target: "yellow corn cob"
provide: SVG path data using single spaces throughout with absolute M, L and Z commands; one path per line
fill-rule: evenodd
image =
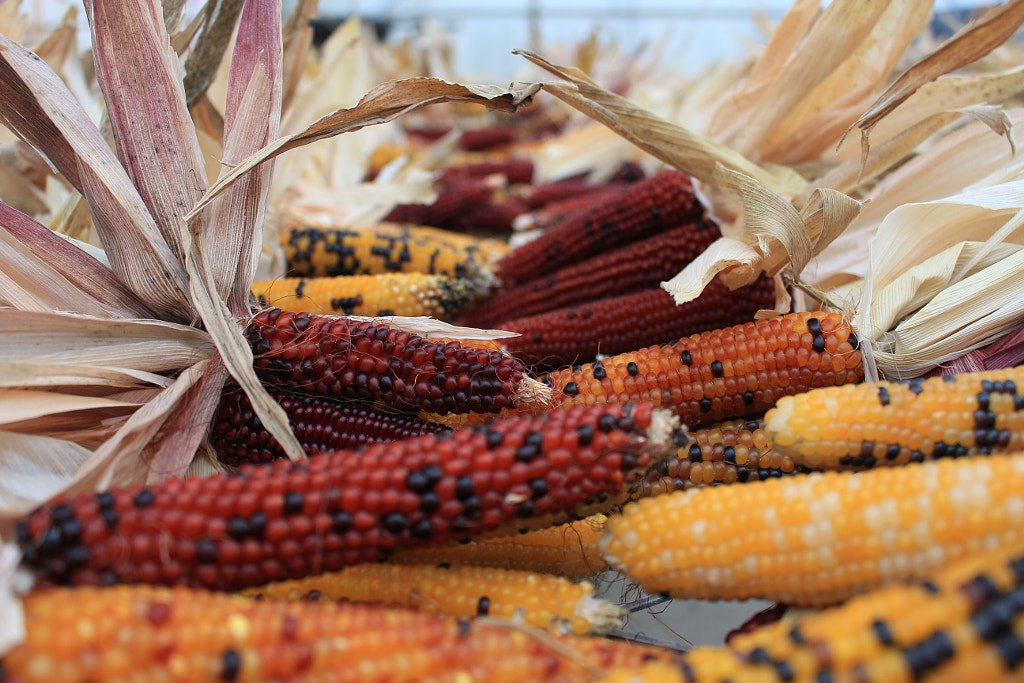
M 375 602 L 413 607 L 434 614 L 465 618 L 488 616 L 564 633 L 604 633 L 621 626 L 625 611 L 620 607 L 594 596 L 594 586 L 588 581 L 572 582 L 564 578 L 524 571 L 455 565 L 398 565 L 376 563 L 353 566 L 342 570 L 299 580 L 280 582 L 245 590 L 242 594 L 273 599 L 302 599 L 311 596 L 323 599 Z
M 637 497 L 648 497 L 698 487 L 753 481 L 807 471 L 806 468 L 796 466 L 791 458 L 775 452 L 772 442 L 765 430 L 763 421 L 732 420 L 720 423 L 715 426 L 690 430 L 691 444 L 677 450 L 674 456 L 660 462 L 656 468 L 650 471 L 637 492 Z
M 437 228 L 410 225 L 382 224 L 366 229 L 338 229 L 310 226 L 286 220 L 281 233 L 289 275 L 297 276 L 328 276 L 401 272 L 418 272 L 456 277 L 479 276 L 490 279 L 493 263 L 510 249 L 500 240 L 478 238 Z
M 609 563 L 652 593 L 668 592 L 675 597 L 722 599 L 762 598 L 790 604 L 817 605 L 834 603 L 880 584 L 926 574 L 951 561 L 985 550 L 1024 544 L 1024 453 L 981 458 L 949 459 L 862 472 L 826 472 L 754 482 L 741 487 L 727 486 L 701 489 L 638 500 L 608 522 L 608 532 L 599 545 Z
M 1018 393 L 1018 386 L 1024 387 L 1024 366 L 1015 368 L 913 380 L 904 383 L 882 382 L 821 388 L 794 396 L 780 398 L 776 406 L 766 414 L 767 427 L 779 452 L 787 454 L 799 463 L 815 469 L 864 469 L 882 465 L 896 465 L 936 458 L 1015 451 L 1024 448 L 1024 394 Z
M 436 546 L 396 550 L 388 559 L 391 563 L 408 564 L 435 564 L 449 562 L 467 565 L 513 569 L 557 575 L 572 579 L 580 579 L 597 575 L 607 569 L 607 565 L 597 550 L 597 543 L 603 533 L 607 517 L 601 513 L 573 522 L 516 535 L 475 540 L 454 546 Z
M 252 286 L 252 291 L 262 305 L 295 311 L 307 311 L 314 314 L 333 314 L 375 316 L 395 315 L 402 316 L 426 316 L 448 318 L 475 299 L 486 288 L 480 282 L 469 278 L 452 279 L 446 276 L 421 273 L 380 273 L 382 274 L 303 278 L 285 278 L 255 281 Z
M 675 661 L 673 656 L 648 648 L 594 638 L 558 635 L 491 623 L 459 621 L 399 608 L 350 603 L 266 601 L 193 589 L 140 586 L 62 588 L 36 592 L 25 598 L 26 639 L 0 659 L 2 680 L 21 683 L 150 682 L 210 683 L 228 681 L 247 683 L 286 681 L 349 682 L 474 681 L 499 682 L 588 680 L 605 666 L 635 667 L 648 660 Z

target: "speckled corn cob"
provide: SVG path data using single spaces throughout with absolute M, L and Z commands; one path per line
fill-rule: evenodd
M 620 295 L 650 287 L 657 287 L 661 281 L 670 279 L 712 243 L 720 234 L 718 227 L 709 221 L 700 221 L 673 228 L 664 233 L 594 256 L 579 263 L 567 266 L 551 274 L 499 292 L 465 313 L 463 318 L 468 324 L 476 326 L 496 326 L 501 320 L 510 320 L 608 297 Z
M 412 415 L 379 409 L 363 403 L 330 399 L 271 389 L 269 394 L 285 411 L 296 436 L 307 454 L 354 448 L 367 444 L 392 441 L 427 433 L 448 432 L 447 427 Z M 236 387 L 225 392 L 215 414 L 209 438 L 218 459 L 224 464 L 237 467 L 245 463 L 264 463 L 286 457 L 284 451 L 255 414 L 246 394 Z
M 601 549 L 609 563 L 652 593 L 667 591 L 675 597 L 722 599 L 762 598 L 797 605 L 829 605 L 884 583 L 925 576 L 948 563 L 985 550 L 1024 546 L 1024 455 L 1016 454 L 929 462 L 862 472 L 827 472 L 683 492 L 639 500 L 610 521 Z
M 1024 365 L 1016 368 L 912 380 L 903 383 L 883 382 L 821 389 L 782 399 L 766 416 L 767 427 L 779 450 L 800 463 L 816 469 L 864 469 L 885 465 L 897 465 L 936 458 L 1015 451 L 1024 448 L 1024 396 L 1017 387 L 1024 387 Z
M 530 316 L 496 323 L 496 327 L 520 333 L 518 337 L 507 338 L 505 344 L 510 353 L 536 369 L 548 369 L 594 359 L 599 354 L 617 354 L 753 319 L 757 311 L 774 306 L 775 288 L 771 278 L 761 277 L 751 285 L 732 291 L 716 279 L 712 281 L 696 299 L 679 305 L 667 291 L 657 286 L 629 294 L 614 296 Z
M 445 276 L 422 273 L 382 273 L 369 275 L 356 275 L 316 278 L 283 278 L 255 281 L 251 288 L 261 306 L 270 306 L 293 311 L 306 311 L 316 314 L 333 314 L 371 316 L 427 316 L 449 320 L 454 314 L 479 297 L 485 289 L 485 283 L 469 278 L 452 279 Z
M 314 277 L 400 272 L 417 272 L 442 275 L 449 277 L 487 277 L 494 261 L 509 250 L 500 240 L 476 238 L 418 225 L 380 224 L 371 229 L 357 230 L 334 229 L 297 224 L 293 221 L 284 227 L 282 234 L 288 275 L 299 277 Z
M 228 590 L 337 570 L 343 566 L 379 560 L 395 547 L 456 542 L 476 535 L 505 533 L 563 522 L 570 516 L 606 510 L 626 494 L 641 473 L 666 454 L 679 436 L 672 416 L 645 403 L 548 412 L 506 419 L 485 426 L 373 445 L 358 451 L 340 451 L 294 462 L 282 459 L 268 465 L 244 467 L 235 473 L 56 499 L 22 519 L 16 527 L 24 562 L 46 583 L 74 584 L 143 583 L 182 584 Z
M 675 410 L 689 427 L 762 413 L 774 405 L 779 397 L 799 393 L 816 387 L 858 382 L 864 373 L 855 333 L 839 313 L 807 312 L 789 314 L 687 337 L 677 342 L 616 355 L 597 362 L 550 373 L 544 380 L 553 388 L 553 402 L 562 405 L 605 403 L 627 400 L 645 400 Z
M 271 599 L 310 599 L 347 600 L 409 606 L 434 614 L 465 618 L 487 616 L 563 633 L 604 633 L 622 625 L 626 610 L 605 600 L 594 597 L 594 585 L 588 581 L 572 582 L 564 578 L 524 571 L 448 564 L 436 565 L 399 565 L 375 563 L 358 565 L 331 573 L 247 589 L 243 594 Z
M 390 563 L 411 564 L 438 564 L 449 562 L 466 565 L 512 569 L 556 575 L 572 579 L 580 579 L 595 576 L 609 568 L 596 548 L 608 517 L 603 514 L 598 514 L 561 525 L 514 535 L 480 539 L 453 546 L 438 546 L 398 549 L 388 559 Z
M 590 256 L 694 220 L 701 216 L 702 208 L 693 193 L 690 178 L 677 170 L 671 169 L 634 184 L 623 197 L 594 207 L 591 211 L 547 229 L 537 238 L 516 249 L 498 263 L 497 276 L 507 286 L 512 286 Z
M 111 683 L 118 681 L 193 683 L 278 683 L 285 680 L 325 683 L 400 683 L 448 681 L 494 683 L 586 681 L 604 666 L 635 667 L 649 660 L 674 661 L 674 657 L 646 648 L 594 638 L 537 633 L 490 623 L 459 621 L 405 609 L 348 603 L 266 601 L 183 588 L 120 586 L 108 588 L 85 587 L 34 592 L 25 599 L 27 639 L 0 659 L 4 683 Z
M 527 375 L 526 367 L 511 355 L 462 346 L 457 341 L 439 345 L 415 334 L 372 322 L 270 309 L 255 315 L 244 330 L 253 350 L 255 371 L 265 382 L 286 389 L 340 398 L 382 402 L 398 409 L 440 414 L 473 412 L 492 413 L 516 406 L 528 406 L 546 400 L 546 389 Z
M 638 497 L 648 497 L 699 487 L 748 482 L 808 472 L 806 468 L 795 465 L 790 457 L 777 454 L 761 420 L 748 421 L 736 420 L 690 431 L 690 446 L 678 449 L 674 455 L 661 461 L 657 468 L 649 473 L 638 490 Z

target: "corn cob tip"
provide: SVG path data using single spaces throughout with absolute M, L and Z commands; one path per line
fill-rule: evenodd
M 588 595 L 579 599 L 576 604 L 574 620 L 587 625 L 588 630 L 579 629 L 583 632 L 587 632 L 593 635 L 604 635 L 612 631 L 623 627 L 628 613 L 625 608 L 593 595 Z M 568 632 L 574 632 L 574 624 L 569 624 Z
M 538 380 L 528 377 L 524 377 L 520 382 L 515 393 L 514 397 L 516 405 L 525 406 L 542 406 L 547 407 L 552 405 L 553 393 L 552 387 Z

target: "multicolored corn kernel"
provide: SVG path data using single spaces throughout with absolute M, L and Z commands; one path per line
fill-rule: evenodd
M 1024 454 L 948 459 L 861 472 L 826 472 L 754 482 L 744 485 L 707 488 L 638 500 L 608 522 L 608 532 L 600 547 L 609 563 L 652 593 L 667 592 L 676 597 L 719 599 L 761 598 L 794 605 L 827 605 L 886 583 L 925 576 L 951 562 L 987 550 L 1024 546 Z
M 766 415 L 767 426 L 778 449 L 800 463 L 815 469 L 867 469 L 877 466 L 898 465 L 938 458 L 1024 450 L 1024 392 L 1024 365 L 1016 368 L 911 380 L 899 383 L 885 381 L 816 390 L 783 399 Z
M 674 416 L 645 404 L 588 407 L 518 416 L 484 426 L 372 445 L 357 451 L 338 451 L 297 462 L 279 460 L 267 465 L 243 467 L 233 473 L 56 499 L 22 519 L 16 530 L 24 561 L 44 584 L 89 584 L 132 583 L 179 584 L 230 590 L 337 570 L 344 566 L 380 560 L 396 547 L 450 543 L 487 534 L 502 534 L 564 522 L 568 518 L 607 509 L 627 495 L 641 473 L 658 462 L 682 436 Z
M 608 566 L 597 550 L 597 544 L 603 533 L 607 515 L 597 514 L 583 519 L 552 527 L 534 530 L 511 536 L 477 539 L 459 545 L 398 549 L 387 560 L 396 564 L 438 564 L 449 562 L 464 565 L 511 569 L 548 574 L 574 579 L 589 578 L 607 570 Z
M 510 355 L 462 345 L 455 341 L 439 345 L 417 335 L 376 322 L 269 309 L 256 314 L 245 328 L 245 335 L 253 349 L 255 371 L 266 383 L 282 388 L 337 398 L 381 402 L 400 410 L 422 411 L 441 415 L 466 412 L 493 413 L 516 406 L 529 406 L 546 400 L 546 388 L 527 374 L 526 366 Z
M 282 234 L 288 275 L 296 277 L 326 277 L 393 272 L 417 272 L 441 275 L 451 278 L 472 277 L 489 277 L 494 262 L 508 251 L 508 246 L 498 240 L 472 237 L 421 225 L 380 224 L 370 229 L 337 229 L 307 225 L 291 220 L 284 226 Z
M 513 286 L 564 266 L 605 251 L 700 218 L 703 210 L 693 192 L 690 178 L 673 168 L 636 183 L 620 198 L 594 206 L 584 214 L 548 228 L 537 238 L 514 250 L 497 264 L 498 278 L 507 286 Z
M 502 290 L 483 301 L 461 317 L 467 324 L 478 326 L 497 326 L 502 320 L 510 320 L 654 287 L 658 287 L 661 281 L 670 279 L 720 236 L 719 228 L 711 221 L 699 221 L 670 229 L 666 232 L 595 256 L 519 286 Z
M 466 683 L 520 683 L 524 681 L 563 683 L 588 679 L 604 666 L 635 667 L 648 660 L 675 661 L 675 657 L 648 648 L 596 638 L 544 633 L 492 623 L 444 618 L 407 609 L 352 603 L 265 601 L 180 587 L 119 586 L 106 588 L 80 587 L 33 592 L 24 601 L 27 638 L 0 659 L 0 670 L 10 683 L 73 683 L 127 681 L 165 681 L 171 683 L 270 683 L 284 681 L 316 681 L 324 683 L 411 683 L 415 681 L 462 681 Z
M 677 450 L 674 455 L 661 461 L 657 468 L 648 473 L 637 492 L 638 497 L 647 497 L 700 487 L 746 482 L 810 472 L 806 468 L 795 465 L 792 459 L 776 452 L 761 420 L 724 422 L 714 426 L 690 430 L 691 444 Z
M 544 377 L 553 390 L 553 401 L 562 406 L 635 400 L 642 400 L 673 409 L 689 427 L 765 413 L 781 397 L 818 387 L 858 382 L 863 378 L 863 367 L 856 337 L 850 324 L 838 313 L 820 312 L 793 313 L 694 335 L 672 343 L 620 354 L 581 366 L 558 370 Z
M 427 433 L 449 432 L 447 427 L 412 415 L 380 409 L 360 402 L 341 401 L 271 389 L 269 394 L 285 411 L 296 436 L 307 454 L 358 448 L 367 444 L 393 441 Z M 276 439 L 266 429 L 255 413 L 246 394 L 235 386 L 226 390 L 217 409 L 211 428 L 209 439 L 219 461 L 233 467 L 248 463 L 266 463 L 286 456 Z
M 594 595 L 594 585 L 588 581 L 573 582 L 561 577 L 518 570 L 468 566 L 446 563 L 439 565 L 401 565 L 375 563 L 358 565 L 322 575 L 246 589 L 244 595 L 274 599 L 306 599 L 347 600 L 409 606 L 434 614 L 463 618 L 486 616 L 562 633 L 601 634 L 622 625 L 625 615 L 624 609 Z
M 468 278 L 451 279 L 445 276 L 422 273 L 402 273 L 401 272 L 316 278 L 284 278 L 254 281 L 252 291 L 261 306 L 270 306 L 293 311 L 306 311 L 316 314 L 333 314 L 371 316 L 425 316 L 447 319 L 482 295 L 487 288 L 484 282 Z
M 763 276 L 752 284 L 732 291 L 717 279 L 711 281 L 698 298 L 678 305 L 672 295 L 657 285 L 634 293 L 606 298 L 517 319 L 498 322 L 494 326 L 521 334 L 504 341 L 510 353 L 536 369 L 549 369 L 592 360 L 600 354 L 617 354 L 753 319 L 758 310 L 774 307 L 776 286 L 771 278 Z

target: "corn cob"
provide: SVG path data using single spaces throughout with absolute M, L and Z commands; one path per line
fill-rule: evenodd
M 790 314 L 695 335 L 676 342 L 625 353 L 579 367 L 567 368 L 550 373 L 544 380 L 553 388 L 553 402 L 562 405 L 601 403 L 640 399 L 674 409 L 689 427 L 765 412 L 781 396 L 795 394 L 816 387 L 857 382 L 864 376 L 856 335 L 839 313 L 811 312 Z
M 530 186 L 523 194 L 524 198 L 532 208 L 536 208 L 562 201 L 584 197 L 592 200 L 595 196 L 612 191 L 625 191 L 628 187 L 630 182 L 616 182 L 594 183 L 582 178 L 569 178 Z
M 657 468 L 650 471 L 638 490 L 637 497 L 649 497 L 699 487 L 755 481 L 810 471 L 795 464 L 789 457 L 776 453 L 761 420 L 748 421 L 737 420 L 720 423 L 715 426 L 691 430 L 689 446 L 677 450 L 674 455 L 660 462 Z
M 397 204 L 383 218 L 384 222 L 399 223 L 407 223 L 444 228 L 462 227 L 461 219 L 478 207 L 491 201 L 495 189 L 489 184 L 481 180 L 466 180 L 445 185 L 438 188 L 436 198 L 430 204 Z
M 516 570 L 454 565 L 399 565 L 375 563 L 353 566 L 331 573 L 247 589 L 244 595 L 274 599 L 319 599 L 375 602 L 413 607 L 434 614 L 465 618 L 487 616 L 563 633 L 604 633 L 621 626 L 625 615 L 624 609 L 594 595 L 594 585 L 588 581 L 572 582 L 564 578 Z
M 698 298 L 678 306 L 671 294 L 658 286 L 631 293 L 558 309 L 527 317 L 499 322 L 496 326 L 522 335 L 505 340 L 505 345 L 511 354 L 537 369 L 548 369 L 594 359 L 599 354 L 617 354 L 753 319 L 757 311 L 774 306 L 775 288 L 772 278 L 762 276 L 752 284 L 732 291 L 716 279 L 711 281 Z
M 517 141 L 519 137 L 519 129 L 513 126 L 503 125 L 492 125 L 480 128 L 464 130 L 459 137 L 459 148 L 468 151 L 481 151 L 509 145 Z
M 513 286 L 558 268 L 608 250 L 700 218 L 702 209 L 692 190 L 691 182 L 688 176 L 672 168 L 633 185 L 623 197 L 595 206 L 584 214 L 547 229 L 540 237 L 516 249 L 498 263 L 498 277 L 507 286 Z
M 8 683 L 70 683 L 134 681 L 270 683 L 284 681 L 315 681 L 323 683 L 397 683 L 453 681 L 499 683 L 530 681 L 568 682 L 588 679 L 604 666 L 635 667 L 649 660 L 673 661 L 677 658 L 647 648 L 593 638 L 536 633 L 492 623 L 460 621 L 404 609 L 349 603 L 264 601 L 179 587 L 121 586 L 104 588 L 84 587 L 36 591 L 25 598 L 26 639 L 0 660 L 0 671 Z
M 442 275 L 449 277 L 487 277 L 491 271 L 491 263 L 508 251 L 508 247 L 498 240 L 476 238 L 418 225 L 380 224 L 371 229 L 359 230 L 331 229 L 293 224 L 286 225 L 282 234 L 288 274 L 299 277 L 316 277 L 399 272 L 417 272 Z
M 885 465 L 897 465 L 936 458 L 1015 451 L 1024 449 L 1024 394 L 1018 392 L 1018 386 L 1024 387 L 1024 365 L 1016 368 L 911 380 L 903 383 L 883 382 L 821 389 L 782 399 L 766 416 L 767 425 L 779 451 L 789 455 L 796 461 L 816 469 L 864 469 Z
M 306 453 L 311 454 L 344 449 L 353 449 L 366 444 L 392 441 L 427 433 L 448 432 L 448 427 L 407 414 L 388 412 L 362 403 L 335 401 L 322 397 L 308 396 L 270 389 L 270 394 L 284 409 L 294 432 Z M 236 467 L 246 463 L 264 463 L 285 457 L 284 451 L 256 415 L 246 394 L 235 387 L 224 392 L 215 414 L 209 438 L 219 462 Z
M 309 311 L 315 314 L 334 314 L 372 316 L 427 316 L 446 319 L 481 295 L 486 288 L 485 282 L 469 278 L 452 279 L 445 276 L 422 273 L 381 273 L 369 275 L 354 275 L 318 278 L 283 278 L 255 281 L 251 288 L 261 306 L 271 306 L 294 311 Z
M 607 517 L 601 513 L 583 519 L 556 526 L 515 535 L 473 540 L 459 545 L 398 549 L 388 558 L 389 562 L 399 564 L 438 564 L 446 562 L 475 566 L 511 569 L 557 575 L 573 579 L 580 579 L 595 576 L 609 568 L 597 549 L 597 544 L 603 533 Z
M 583 214 L 597 206 L 616 200 L 620 200 L 628 194 L 629 185 L 614 185 L 599 186 L 600 190 L 587 195 L 575 197 L 567 197 L 563 199 L 552 199 L 539 208 L 516 219 L 514 226 L 516 230 L 545 229 L 564 222 Z
M 668 591 L 672 596 L 719 599 L 761 598 L 797 605 L 828 605 L 887 582 L 924 576 L 951 561 L 985 550 L 1024 545 L 1024 456 L 1018 454 L 938 461 L 860 472 L 826 472 L 750 483 L 742 487 L 715 487 L 638 500 L 621 516 L 610 520 L 601 548 L 610 565 L 626 573 L 651 593 Z
M 437 182 L 442 185 L 474 179 L 481 179 L 490 176 L 500 175 L 504 177 L 507 184 L 528 184 L 532 182 L 535 169 L 534 161 L 525 157 L 511 157 L 501 161 L 483 161 L 476 163 L 461 164 L 445 168 L 438 178 Z
M 169 480 L 161 484 L 58 499 L 30 514 L 17 525 L 17 536 L 24 551 L 23 561 L 46 583 L 79 584 L 130 582 L 181 584 L 228 590 L 337 570 L 343 566 L 380 560 L 394 547 L 458 541 L 487 533 L 493 534 L 563 522 L 571 514 L 589 514 L 612 506 L 681 434 L 674 431 L 673 417 L 644 403 L 527 415 L 449 434 L 432 434 L 312 457 L 294 464 L 286 459 L 204 479 Z
M 510 233 L 513 229 L 516 219 L 520 216 L 528 213 L 529 209 L 524 202 L 513 196 L 499 197 L 495 196 L 489 201 L 479 205 L 467 214 L 451 225 L 456 229 L 464 230 L 472 234 L 489 234 Z
M 661 281 L 670 279 L 721 235 L 717 225 L 709 221 L 699 221 L 670 229 L 665 232 L 587 259 L 583 262 L 565 267 L 549 275 L 496 293 L 462 316 L 467 325 L 494 326 L 502 320 L 511 320 L 573 305 L 657 286 Z
M 419 410 L 440 415 L 465 412 L 492 413 L 518 405 L 527 406 L 547 398 L 542 384 L 527 376 L 525 365 L 509 355 L 461 345 L 454 341 L 439 345 L 417 335 L 372 322 L 270 309 L 253 316 L 244 332 L 253 349 L 255 371 L 268 383 L 281 388 L 318 394 L 334 398 L 380 401 L 399 410 Z

